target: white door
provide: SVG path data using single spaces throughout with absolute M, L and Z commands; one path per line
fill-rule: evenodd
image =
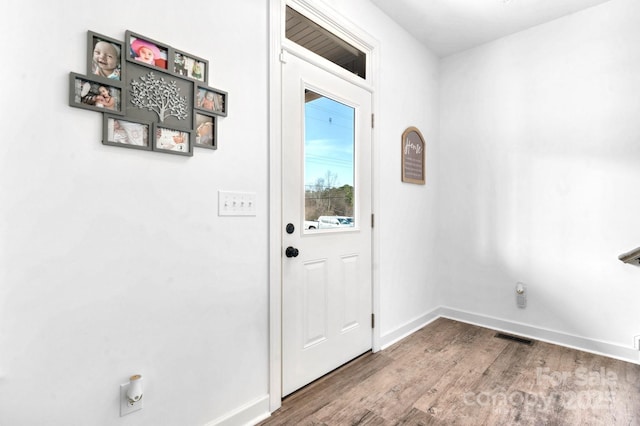
M 283 168 L 282 269 L 283 273 L 282 304 L 282 352 L 283 397 L 372 348 L 371 180 L 371 93 L 366 90 L 291 55 L 287 55 L 283 68 Z

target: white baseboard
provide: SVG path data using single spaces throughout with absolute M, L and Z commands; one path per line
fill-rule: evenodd
M 393 331 L 380 336 L 381 348 L 382 350 L 401 340 L 422 328 L 428 324 L 441 316 L 440 312 L 441 308 L 437 308 L 412 320 Z
M 636 349 L 609 342 L 579 336 L 498 318 L 441 306 L 407 323 L 393 331 L 381 336 L 381 348 L 384 349 L 404 338 L 440 317 L 447 318 L 491 329 L 571 348 L 636 364 L 640 364 L 640 352 Z
M 451 319 L 500 331 L 583 351 L 616 359 L 640 365 L 640 354 L 637 349 L 620 345 L 615 343 L 593 339 L 516 322 L 470 312 L 440 306 L 439 311 L 440 316 Z
M 269 395 L 266 395 L 258 399 L 248 403 L 225 415 L 207 423 L 205 426 L 252 426 L 269 417 L 270 416 L 269 407 Z

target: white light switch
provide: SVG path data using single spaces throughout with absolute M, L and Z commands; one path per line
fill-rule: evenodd
M 219 210 L 218 212 L 219 216 L 256 216 L 256 194 L 251 192 L 244 192 L 228 191 L 218 190 L 219 200 Z

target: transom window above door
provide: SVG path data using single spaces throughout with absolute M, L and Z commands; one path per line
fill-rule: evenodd
M 286 5 L 286 21 L 285 34 L 286 38 L 314 53 L 326 59 L 352 73 L 366 80 L 366 63 L 367 55 L 359 49 L 327 30 L 292 8 Z

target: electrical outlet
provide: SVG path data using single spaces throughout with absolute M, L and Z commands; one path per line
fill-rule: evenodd
M 144 397 L 137 401 L 138 402 L 131 403 L 128 398 L 127 393 L 128 390 L 131 385 L 130 381 L 129 383 L 121 384 L 120 387 L 120 417 L 130 414 L 143 408 L 143 403 Z M 143 380 L 141 377 L 139 380 Z

